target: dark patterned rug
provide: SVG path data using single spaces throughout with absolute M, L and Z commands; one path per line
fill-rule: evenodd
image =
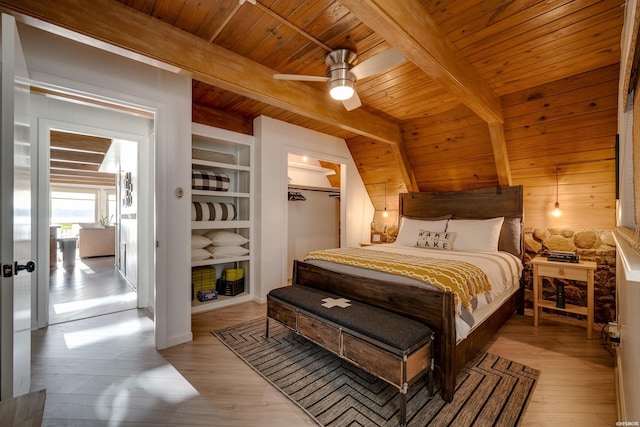
M 270 321 L 270 338 L 265 338 L 265 319 L 263 318 L 211 332 L 248 364 L 307 412 L 322 426 L 398 426 L 399 401 L 397 388 L 367 373 L 296 334 L 274 321 Z M 457 380 L 457 387 L 453 402 L 444 402 L 437 390 L 433 397 L 429 398 L 425 381 L 421 380 L 411 386 L 408 393 L 407 418 L 409 427 L 428 426 L 516 426 L 523 414 L 540 372 L 520 364 L 488 353 L 482 353 L 463 370 Z

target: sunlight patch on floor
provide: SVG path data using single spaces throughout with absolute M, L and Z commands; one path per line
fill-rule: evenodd
M 139 375 L 130 376 L 117 383 L 112 384 L 99 396 L 95 411 L 101 419 L 108 420 L 110 424 L 116 426 L 123 421 L 131 418 L 130 410 L 138 412 L 142 410 L 153 412 L 155 407 L 164 412 L 169 408 L 173 407 L 178 408 L 182 403 L 199 396 L 199 392 L 171 365 L 167 364 L 157 368 L 146 371 Z M 172 377 L 167 378 L 167 372 Z M 145 396 L 141 400 L 140 396 Z
M 114 323 L 110 323 L 106 326 L 84 329 L 80 331 L 65 333 L 64 338 L 66 345 L 68 349 L 74 349 L 97 344 L 101 342 L 108 341 L 117 338 L 130 336 L 145 332 L 153 331 L 154 325 L 150 319 L 146 318 L 141 318 L 124 322 Z
M 130 292 L 123 295 L 115 295 L 97 298 L 80 300 L 64 303 L 52 304 L 53 309 L 56 314 L 63 314 L 75 311 L 81 311 L 100 306 L 104 304 L 119 303 L 125 303 L 135 301 L 137 297 L 136 292 Z

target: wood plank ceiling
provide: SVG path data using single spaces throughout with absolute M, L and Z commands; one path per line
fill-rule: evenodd
M 112 142 L 111 139 L 51 130 L 50 137 L 50 185 L 62 184 L 60 185 L 78 184 L 115 187 L 116 181 L 116 174 L 99 172 L 100 166 Z
M 193 74 L 193 120 L 251 133 L 251 120 L 261 114 L 346 139 L 376 208 L 381 208 L 383 198 L 395 199 L 397 191 L 452 190 L 513 183 L 508 153 L 515 143 L 505 136 L 504 97 L 617 64 L 620 60 L 620 39 L 624 10 L 624 0 L 425 0 L 401 1 L 375 0 L 246 0 L 98 0 L 91 2 L 58 0 L 53 7 L 38 0 L 0 0 L 0 6 L 20 16 L 31 16 L 177 67 Z M 273 72 L 325 76 L 325 55 L 334 48 L 348 48 L 356 51 L 360 62 L 393 45 L 407 57 L 407 61 L 391 70 L 358 81 L 356 87 L 363 106 L 349 113 L 329 97 L 326 83 L 282 81 L 272 79 Z M 443 136 L 441 141 L 465 141 L 453 154 L 425 142 L 446 121 L 460 123 L 461 131 Z M 434 167 L 441 173 L 434 182 Z

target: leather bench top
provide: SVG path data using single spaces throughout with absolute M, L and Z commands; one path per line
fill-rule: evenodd
M 360 302 L 349 300 L 347 307 L 334 306 L 330 307 L 323 306 L 325 298 L 331 298 L 328 305 L 342 297 L 313 288 L 300 285 L 295 285 L 274 289 L 268 293 L 268 297 L 275 298 L 327 320 L 385 344 L 405 354 L 409 353 L 430 341 L 433 332 L 427 325 L 406 317 Z

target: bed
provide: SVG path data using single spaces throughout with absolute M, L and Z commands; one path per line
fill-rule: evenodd
M 454 395 L 457 375 L 514 312 L 523 313 L 524 297 L 522 274 L 517 278 L 515 286 L 507 292 L 495 297 L 469 329 L 460 335 L 460 299 L 451 292 L 408 283 L 399 283 L 393 279 L 361 270 L 357 267 L 341 266 L 315 260 L 304 261 L 295 260 L 292 285 L 309 286 L 389 310 L 424 323 L 434 330 L 436 336 L 435 343 L 436 376 L 440 381 L 442 398 L 450 402 Z M 400 195 L 400 216 L 419 221 L 438 221 L 443 219 L 466 220 L 484 220 L 502 217 L 501 234 L 508 228 L 510 233 L 504 242 L 500 235 L 500 251 L 509 253 L 519 261 L 521 269 L 524 252 L 523 227 L 523 195 L 521 186 L 510 186 L 442 193 L 405 193 Z M 380 250 L 381 246 L 375 245 L 374 250 Z M 467 222 L 458 221 L 461 225 Z M 398 241 L 403 237 L 399 234 Z M 417 249 L 422 251 L 431 249 Z

